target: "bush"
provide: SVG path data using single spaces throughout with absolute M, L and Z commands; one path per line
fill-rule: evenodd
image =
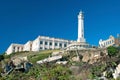
M 98 77 L 101 77 L 103 72 L 106 68 L 106 65 L 102 64 L 103 65 L 99 65 L 93 66 L 90 70 L 91 74 L 90 75 L 92 79 L 94 79 Z
M 115 55 L 119 52 L 118 51 L 116 47 L 111 46 L 107 48 L 108 52 L 108 56 L 111 58 L 113 56 L 117 56 Z

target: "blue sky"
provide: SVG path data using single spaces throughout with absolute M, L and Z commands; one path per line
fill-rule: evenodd
M 77 29 L 78 27 L 77 16 L 80 10 L 82 10 L 84 13 L 85 21 L 84 19 L 85 29 L 85 37 L 88 43 L 95 45 L 99 45 L 98 44 L 99 39 L 107 39 L 109 36 L 110 35 L 116 36 L 117 33 L 120 33 L 120 1 L 118 0 L 0 0 L 0 53 L 4 53 L 11 43 L 18 43 L 23 44 L 27 42 L 29 40 L 34 40 L 38 35 L 47 36 L 53 37 L 66 39 L 71 40 L 77 40 Z

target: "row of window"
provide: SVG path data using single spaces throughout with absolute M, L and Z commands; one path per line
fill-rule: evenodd
M 53 48 L 41 47 L 40 46 L 39 50 L 52 50 Z M 54 48 L 57 49 L 59 48 Z
M 62 47 L 62 43 L 59 43 L 59 47 Z M 49 45 L 52 46 L 52 42 L 49 42 Z M 58 43 L 54 43 L 55 46 L 58 46 Z M 40 41 L 41 46 L 43 43 L 43 41 Z M 45 42 L 45 45 L 48 45 L 48 42 Z M 64 47 L 67 47 L 67 44 L 64 44 Z
M 13 46 L 15 47 L 12 48 L 15 50 L 15 48 L 17 48 L 18 51 L 20 48 L 21 48 L 22 51 L 23 49 L 24 48 L 18 47 Z
M 113 43 L 114 41 L 112 39 L 111 41 L 105 42 L 104 45 L 108 45 Z
M 22 51 L 24 49 L 22 47 L 18 47 L 14 46 L 13 48 L 13 52 L 17 51 L 15 52 L 19 51 Z M 16 51 L 16 49 L 17 49 L 17 50 Z
M 102 44 L 100 44 L 100 46 L 105 47 L 106 46 L 114 43 L 114 40 L 112 40 L 110 41 L 105 42 Z

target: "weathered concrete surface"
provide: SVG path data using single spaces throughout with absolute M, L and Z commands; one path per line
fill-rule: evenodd
M 98 59 L 100 59 L 102 57 L 107 55 L 108 53 L 107 54 L 107 49 L 105 48 L 96 48 L 98 49 L 94 48 L 89 49 L 77 50 L 70 50 L 66 52 L 69 54 L 76 54 L 77 52 L 78 55 L 82 55 L 83 56 L 82 61 L 85 62 L 89 62 L 91 64 L 98 61 Z

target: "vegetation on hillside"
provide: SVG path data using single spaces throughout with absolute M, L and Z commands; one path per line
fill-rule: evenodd
M 50 65 L 51 64 L 44 64 L 42 65 L 35 65 L 29 70 L 30 71 L 26 73 L 14 71 L 12 73 L 5 77 L 4 78 L 3 80 L 5 79 L 6 80 L 73 80 L 70 78 L 71 72 L 68 68 L 67 66 L 58 65 L 54 64 Z
M 74 57 L 78 54 L 73 54 L 73 53 L 69 55 L 70 54 L 64 54 L 62 59 L 60 60 L 65 60 L 69 61 L 67 65 L 60 65 L 53 63 L 55 62 L 49 63 L 45 63 L 40 65 L 36 64 L 36 61 L 46 58 L 52 55 L 50 54 L 54 51 L 53 50 L 49 50 L 42 51 L 38 52 L 24 52 L 14 53 L 10 55 L 0 55 L 0 59 L 3 60 L 8 60 L 8 62 L 10 58 L 19 55 L 27 55 L 28 59 L 32 64 L 33 62 L 33 67 L 30 68 L 29 72 L 24 72 L 13 70 L 10 74 L 5 77 L 0 77 L 0 80 L 85 80 L 89 78 L 89 79 L 94 80 L 92 79 L 97 79 L 103 75 L 104 74 L 102 73 L 106 71 L 106 75 L 105 75 L 109 80 L 113 80 L 113 76 L 112 75 L 113 71 L 120 62 L 120 48 L 113 47 L 109 47 L 107 48 L 108 52 L 108 56 L 105 57 L 100 59 L 99 62 L 93 63 L 95 64 L 90 64 L 86 62 L 87 63 L 80 61 L 81 62 L 76 62 L 72 61 L 72 57 Z M 76 68 L 72 70 L 71 71 L 70 67 L 75 66 Z M 82 59 L 82 57 L 83 56 L 79 55 L 80 59 Z M 1 69 L 0 69 L 1 72 L 3 70 Z M 54 50 L 55 51 L 59 51 L 58 50 Z M 1 65 L 1 61 L 0 63 Z
M 117 57 L 120 55 L 119 51 L 120 53 L 120 50 L 118 48 L 111 46 L 107 48 L 108 52 L 108 56 L 106 57 L 107 58 L 101 61 L 103 62 L 99 63 L 95 63 L 94 65 L 90 70 L 91 73 L 90 73 L 89 77 L 92 79 L 98 79 L 99 76 L 100 78 L 103 74 L 103 72 L 106 72 L 105 77 L 110 80 L 114 80 L 113 77 L 112 72 L 113 74 L 114 70 L 119 63 L 120 65 L 120 57 Z M 116 79 L 119 80 L 120 80 L 120 79 Z
M 12 57 L 19 55 L 27 54 L 28 58 L 28 59 L 32 64 L 33 62 L 33 67 L 31 67 L 31 68 L 28 72 L 24 72 L 13 70 L 10 74 L 5 77 L 0 77 L 0 80 L 72 80 L 71 75 L 72 74 L 67 65 L 58 65 L 54 63 L 50 63 L 46 64 L 48 63 L 42 64 L 40 65 L 36 64 L 36 61 L 46 58 L 50 56 L 51 56 L 52 50 L 44 50 L 46 51 L 34 52 L 24 52 L 14 53 L 10 55 L 3 55 L 5 58 L 6 59 L 9 61 L 8 59 L 10 59 Z M 56 51 L 60 51 L 58 50 L 53 50 Z
M 118 49 L 115 47 L 111 46 L 107 48 L 108 50 L 108 55 L 109 57 L 113 57 L 116 56 L 117 52 L 118 54 Z

